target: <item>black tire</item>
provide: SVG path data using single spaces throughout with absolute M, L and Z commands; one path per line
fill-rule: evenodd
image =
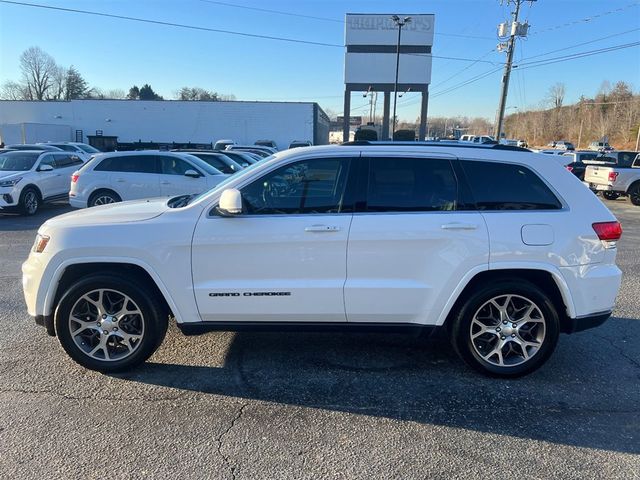
M 480 287 L 470 294 L 451 320 L 450 339 L 457 353 L 469 366 L 486 375 L 497 377 L 518 377 L 531 373 L 543 365 L 554 351 L 558 340 L 560 328 L 558 314 L 553 303 L 547 295 L 535 285 L 527 281 L 519 279 L 503 279 Z M 544 320 L 544 335 L 538 350 L 522 363 L 510 366 L 501 366 L 486 360 L 479 354 L 472 340 L 472 323 L 477 313 L 492 299 L 502 295 L 512 295 L 530 300 L 538 309 Z M 488 332 L 488 336 L 491 340 L 493 335 L 497 336 L 495 342 L 499 342 L 498 333 Z M 495 325 L 502 327 L 499 322 Z
M 122 200 L 118 194 L 111 190 L 103 189 L 93 192 L 91 195 L 88 202 L 88 207 L 92 207 L 107 204 L 121 202 Z
M 635 183 L 629 188 L 628 193 L 631 203 L 636 206 L 640 206 L 640 183 Z
M 608 191 L 603 191 L 602 193 L 603 197 L 607 200 L 612 200 L 610 201 L 616 200 L 620 197 L 620 193 Z
M 24 215 L 29 216 L 35 215 L 39 209 L 42 202 L 39 193 L 35 188 L 31 187 L 27 187 L 22 190 L 20 195 L 18 207 L 19 212 Z
M 115 373 L 129 370 L 145 362 L 161 344 L 165 336 L 168 325 L 168 313 L 161 298 L 140 284 L 119 275 L 108 273 L 100 273 L 88 276 L 74 284 L 65 292 L 58 305 L 55 312 L 55 326 L 57 335 L 62 346 L 69 356 L 75 361 L 86 368 L 106 373 Z M 125 352 L 128 356 L 123 358 L 110 360 L 97 358 L 84 351 L 74 340 L 71 332 L 70 319 L 72 310 L 85 295 L 99 289 L 103 289 L 127 295 L 142 314 L 136 321 L 143 325 L 143 332 L 142 337 L 130 353 Z M 97 341 L 103 336 L 98 332 L 89 329 L 89 335 L 94 335 L 93 340 Z M 102 322 L 101 317 L 96 314 L 95 319 Z M 91 339 L 86 344 L 87 350 L 95 345 L 87 344 Z M 110 333 L 119 340 L 118 333 Z M 124 332 L 125 327 L 118 324 Z M 81 344 L 86 345 L 84 339 Z M 119 318 L 123 319 L 126 315 Z

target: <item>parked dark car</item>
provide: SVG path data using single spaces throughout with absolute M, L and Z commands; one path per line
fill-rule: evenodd
M 48 145 L 38 144 L 15 144 L 11 145 L 7 145 L 5 148 L 12 150 L 19 150 L 40 151 L 56 151 L 58 152 L 63 150 L 57 147 Z
M 225 174 L 233 174 L 243 169 L 244 167 L 236 162 L 228 156 L 219 151 L 203 150 L 175 149 L 174 151 L 188 153 L 199 158 L 220 171 Z
M 255 163 L 261 159 L 262 157 L 247 151 L 239 151 L 225 150 L 223 154 L 230 158 L 243 167 L 246 167 Z

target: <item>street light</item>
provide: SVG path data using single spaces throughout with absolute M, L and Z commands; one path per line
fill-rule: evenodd
M 396 126 L 396 118 L 397 96 L 398 85 L 399 65 L 400 53 L 401 35 L 402 27 L 411 22 L 411 17 L 408 16 L 401 20 L 397 15 L 393 15 L 391 18 L 394 23 L 398 26 L 397 55 L 396 62 L 395 80 L 394 87 L 394 100 L 393 117 L 392 140 L 394 137 Z

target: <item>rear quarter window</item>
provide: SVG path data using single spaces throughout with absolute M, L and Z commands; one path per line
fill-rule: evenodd
M 556 210 L 562 208 L 562 204 L 555 195 L 536 173 L 524 166 L 504 163 L 477 161 L 461 161 L 478 210 Z
M 129 155 L 125 156 L 115 156 L 104 159 L 97 165 L 95 166 L 94 171 L 124 172 L 131 173 L 158 173 L 158 169 L 156 157 L 155 155 Z

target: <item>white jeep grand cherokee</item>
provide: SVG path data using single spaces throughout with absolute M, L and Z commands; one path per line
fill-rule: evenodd
M 541 161 L 539 155 L 512 146 L 460 144 L 366 144 L 290 149 L 245 169 L 205 194 L 108 205 L 54 217 L 40 227 L 33 250 L 23 267 L 23 286 L 29 314 L 58 338 L 69 355 L 83 366 L 105 372 L 123 371 L 143 362 L 161 345 L 171 316 L 186 335 L 218 330 L 297 328 L 394 331 L 445 327 L 457 352 L 471 366 L 490 375 L 515 376 L 533 371 L 550 358 L 561 332 L 574 332 L 599 325 L 610 317 L 622 276 L 614 261 L 621 228 L 613 215 L 578 179 L 555 162 Z

